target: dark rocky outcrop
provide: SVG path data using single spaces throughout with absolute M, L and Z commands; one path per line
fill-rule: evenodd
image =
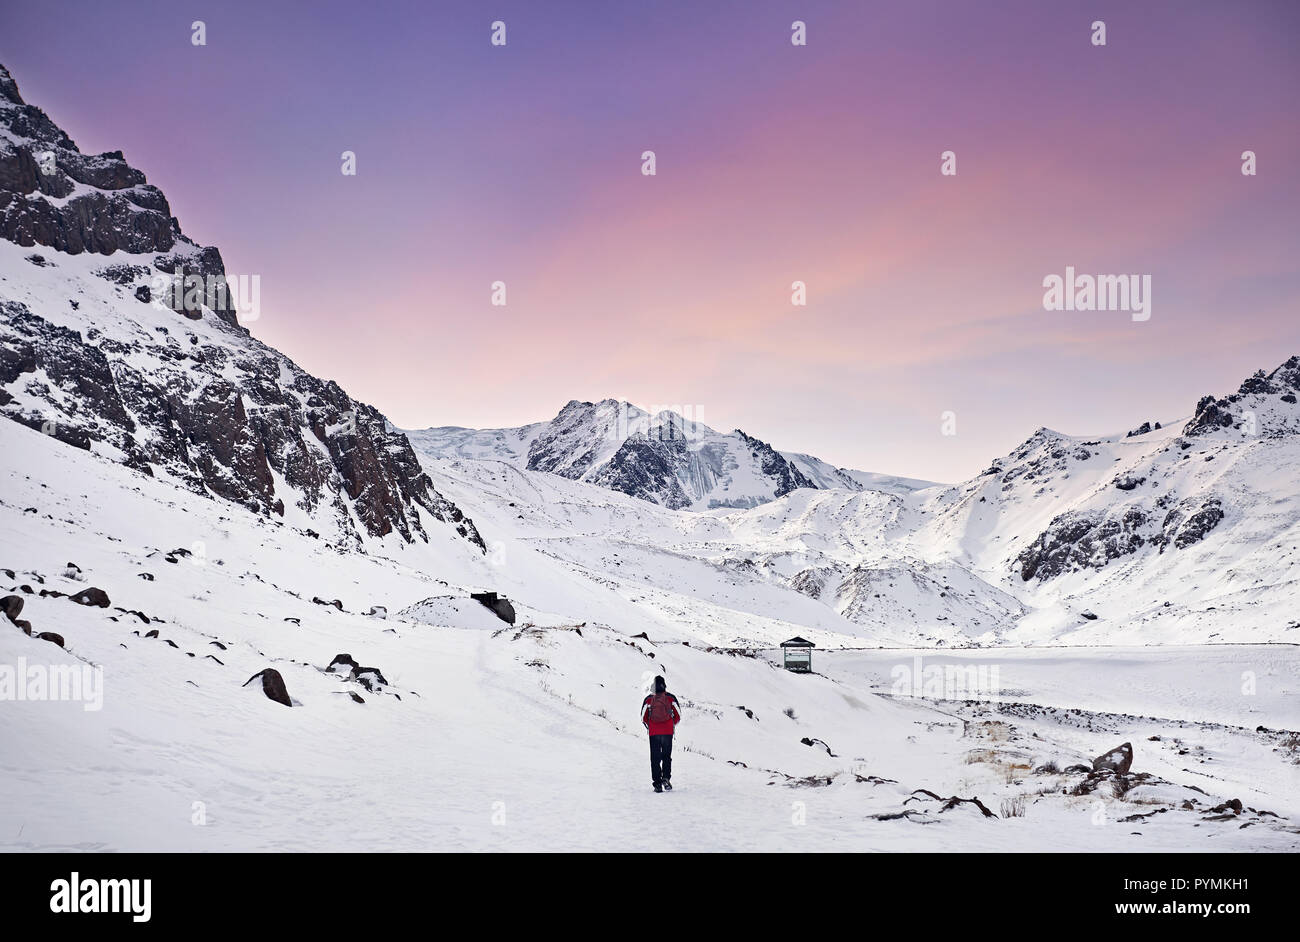
M 36 637 L 56 644 L 61 648 L 65 647 L 64 637 L 54 632 L 40 632 Z
M 1300 357 L 1292 356 L 1269 373 L 1261 369 L 1244 381 L 1235 394 L 1220 398 L 1209 395 L 1202 397 L 1196 407 L 1195 413 L 1182 430 L 1183 435 L 1189 437 L 1203 436 L 1221 429 L 1241 427 L 1247 409 L 1247 404 L 1257 404 L 1276 397 L 1278 401 L 1292 405 L 1296 404 L 1296 393 L 1300 391 Z M 1267 430 L 1257 429 L 1261 433 Z
M 292 703 L 282 676 L 276 669 L 267 668 L 250 677 L 242 686 L 248 686 L 256 681 L 260 681 L 263 693 L 270 699 L 278 703 L 291 707 Z
M 68 254 L 170 251 L 181 235 L 162 192 L 147 184 L 144 174 L 128 165 L 120 151 L 92 155 L 82 154 L 69 136 L 56 126 L 40 109 L 24 102 L 11 75 L 0 65 L 0 124 L 10 133 L 0 140 L 0 237 L 23 246 L 41 245 Z M 89 192 L 77 192 L 79 184 Z
M 1148 514 L 1137 506 L 1119 506 L 1095 516 L 1073 511 L 1062 514 L 1052 520 L 1048 528 L 1026 547 L 1016 559 L 1023 582 L 1035 578 L 1046 580 L 1063 573 L 1085 568 L 1099 569 L 1112 560 L 1134 553 L 1148 541 L 1142 532 L 1149 519 Z
M 1220 499 L 1212 498 L 1195 498 L 1179 502 L 1165 515 L 1161 525 L 1161 531 L 1152 541 L 1164 551 L 1165 547 L 1172 546 L 1176 549 L 1184 549 L 1201 541 L 1223 520 L 1225 516 Z
M 24 606 L 24 600 L 21 596 L 15 595 L 10 595 L 0 598 L 0 613 L 2 613 L 11 621 L 16 621 Z
M 1164 553 L 1167 548 L 1183 550 L 1203 540 L 1225 517 L 1221 499 L 1211 496 L 1200 496 L 1179 500 L 1171 492 L 1156 500 L 1149 511 L 1142 505 L 1131 503 L 1117 505 L 1096 513 L 1066 512 L 1053 519 L 1048 528 L 1022 550 L 1014 561 L 1023 580 L 1047 580 L 1062 574 L 1087 569 L 1100 569 L 1112 561 L 1135 553 L 1148 544 Z M 1162 517 L 1156 514 L 1161 510 L 1166 510 Z
M 1129 431 L 1125 437 L 1134 437 L 1147 434 L 1152 431 L 1161 429 L 1162 425 L 1158 422 L 1153 423 L 1149 422 L 1144 422 L 1137 428 Z

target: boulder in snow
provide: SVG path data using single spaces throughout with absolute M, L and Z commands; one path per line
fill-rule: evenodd
M 267 668 L 249 678 L 243 686 L 247 686 L 255 681 L 260 681 L 263 693 L 270 699 L 287 706 L 293 706 L 281 674 L 276 669 Z
M 107 594 L 101 589 L 94 587 L 89 587 L 76 594 L 69 597 L 71 601 L 82 605 L 106 608 L 110 606 L 110 600 Z
M 498 596 L 497 592 L 483 592 L 479 593 L 471 593 L 471 598 L 479 602 L 493 612 L 499 619 L 513 626 L 516 620 L 516 613 L 510 602 L 504 597 Z
M 10 595 L 0 599 L 0 611 L 11 621 L 16 623 L 18 615 L 20 614 L 25 603 L 23 597 L 16 595 Z
M 1133 760 L 1133 752 L 1131 744 L 1127 742 L 1093 760 L 1092 771 L 1110 770 L 1118 774 L 1128 774 Z

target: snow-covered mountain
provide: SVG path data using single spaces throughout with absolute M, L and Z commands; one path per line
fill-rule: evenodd
M 421 454 L 431 458 L 453 457 L 502 460 L 531 471 L 548 472 L 597 485 L 673 509 L 703 510 L 753 507 L 801 488 L 858 490 L 871 489 L 902 493 L 929 486 L 930 482 L 838 468 L 812 455 L 777 451 L 770 445 L 738 429 L 724 434 L 669 409 L 651 413 L 625 401 L 608 399 L 595 403 L 572 400 L 551 420 L 516 428 L 479 430 L 456 427 L 438 427 L 406 433 Z
M 926 518 L 913 535 L 916 547 L 929 558 L 951 559 L 998 582 L 1040 612 L 1055 621 L 1082 616 L 1097 630 L 1105 620 L 1136 638 L 1163 640 L 1184 634 L 1206 640 L 1293 639 L 1300 626 L 1292 606 L 1300 585 L 1300 406 L 1300 359 L 1292 357 L 1267 373 L 1260 370 L 1226 398 L 1202 397 L 1191 416 L 1161 427 L 1139 426 L 1134 433 L 1096 438 L 1064 435 L 1044 428 L 972 481 L 927 492 L 919 508 Z
M 36 428 L 72 446 L 108 456 L 130 467 L 311 530 L 331 542 L 356 544 L 367 538 L 427 539 L 425 522 L 453 527 L 466 541 L 483 547 L 473 523 L 436 491 L 406 440 L 372 407 L 355 401 L 334 383 L 315 378 L 241 327 L 219 251 L 185 237 L 163 194 L 117 152 L 88 156 L 38 108 L 24 102 L 11 75 L 0 65 L 0 416 Z
M 626 585 L 642 603 L 724 644 L 745 644 L 786 631 L 833 645 L 837 636 L 866 637 L 879 644 L 1172 643 L 1219 641 L 1296 641 L 1300 631 L 1292 603 L 1300 589 L 1295 546 L 1300 543 L 1300 436 L 1295 435 L 1296 358 L 1258 374 L 1227 398 L 1204 397 L 1190 418 L 1109 437 L 1072 437 L 1043 428 L 969 482 L 910 490 L 800 488 L 745 509 L 699 514 L 628 499 L 580 471 L 601 465 L 602 453 L 592 448 L 562 475 L 529 469 L 527 458 L 535 441 L 554 442 L 549 424 L 498 433 L 439 430 L 411 435 L 417 451 L 442 488 L 503 545 L 527 544 L 613 585 Z M 771 633 L 757 626 L 775 618 Z

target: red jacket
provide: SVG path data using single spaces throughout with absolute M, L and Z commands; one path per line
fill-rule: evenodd
M 650 735 L 672 735 L 676 724 L 682 721 L 677 699 L 673 694 L 665 692 L 663 696 L 667 697 L 671 706 L 671 719 L 663 722 L 656 722 L 650 719 L 651 705 L 655 695 L 649 695 L 643 701 L 641 716 L 643 723 L 647 728 Z

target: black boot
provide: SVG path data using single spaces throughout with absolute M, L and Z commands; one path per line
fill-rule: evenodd
M 660 783 L 657 782 L 653 784 L 653 790 L 657 793 L 662 793 L 663 789 Z

